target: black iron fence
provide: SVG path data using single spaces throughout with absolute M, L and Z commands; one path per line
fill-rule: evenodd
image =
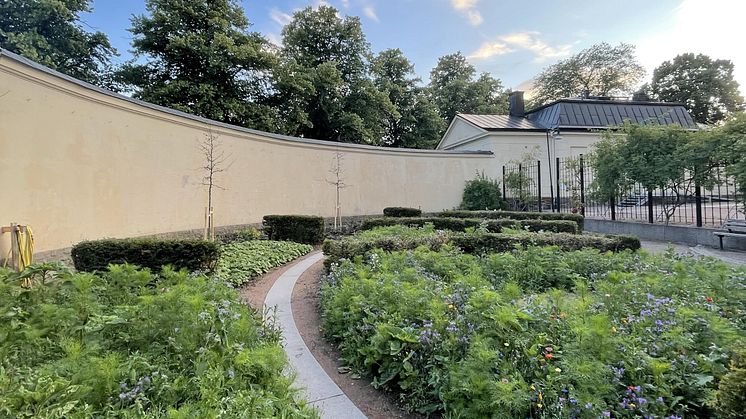
M 601 199 L 594 182 L 594 170 L 582 156 L 556 159 L 551 165 L 538 161 L 503 166 L 503 194 L 511 210 L 526 211 L 544 211 L 580 213 L 590 218 L 653 223 L 665 223 L 689 225 L 719 227 L 728 219 L 745 219 L 743 197 L 733 178 L 726 174 L 724 168 L 716 168 L 713 172 L 713 180 L 706 185 L 699 185 L 690 180 L 664 189 L 648 190 L 638 183 L 619 191 L 613 199 Z

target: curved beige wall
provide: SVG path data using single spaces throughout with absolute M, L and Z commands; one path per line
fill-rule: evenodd
M 0 55 L 0 226 L 14 221 L 34 227 L 37 251 L 66 247 L 83 239 L 134 236 L 202 228 L 207 191 L 201 184 L 203 159 L 197 146 L 209 129 L 219 136 L 225 151 L 231 155 L 232 165 L 217 180 L 226 189 L 215 191 L 216 225 L 230 225 L 259 222 L 266 213 L 292 213 L 334 216 L 335 188 L 327 183 L 336 151 L 343 152 L 344 181 L 348 186 L 342 192 L 342 215 L 378 214 L 385 206 L 404 205 L 434 211 L 458 206 L 465 181 L 494 162 L 490 154 L 397 150 L 285 138 L 215 123 L 124 98 L 67 78 L 2 51 Z

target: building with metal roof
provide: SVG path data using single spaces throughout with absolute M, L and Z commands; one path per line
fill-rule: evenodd
M 496 157 L 496 168 L 492 177 L 499 177 L 502 165 L 514 162 L 540 160 L 544 162 L 542 179 L 551 179 L 551 164 L 558 158 L 573 157 L 590 152 L 594 143 L 602 137 L 603 131 L 617 127 L 628 121 L 636 124 L 651 125 L 677 125 L 690 130 L 697 130 L 698 126 L 683 104 L 657 102 L 642 100 L 613 100 L 609 98 L 575 98 L 561 99 L 525 112 L 523 92 L 512 92 L 509 96 L 509 113 L 504 115 L 484 114 L 457 114 L 438 145 L 438 149 L 449 150 L 492 151 Z

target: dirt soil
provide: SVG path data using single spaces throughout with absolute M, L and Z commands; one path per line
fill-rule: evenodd
M 302 274 L 295 286 L 292 296 L 292 309 L 295 322 L 305 343 L 325 371 L 355 405 L 370 419 L 380 419 L 399 418 L 418 419 L 424 416 L 408 414 L 397 405 L 395 395 L 372 388 L 370 380 L 365 378 L 353 379 L 350 374 L 340 374 L 338 368 L 342 366 L 339 361 L 340 355 L 339 351 L 324 339 L 320 330 L 319 301 L 320 297 L 319 292 L 323 268 L 323 261 L 319 261 Z
M 304 255 L 280 267 L 276 268 L 257 278 L 253 279 L 239 287 L 238 290 L 241 298 L 260 313 L 263 313 L 264 301 L 267 294 L 278 278 L 294 264 L 301 259 L 308 255 Z

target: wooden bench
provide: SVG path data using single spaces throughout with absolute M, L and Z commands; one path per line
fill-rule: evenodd
M 720 249 L 723 250 L 723 237 L 727 237 L 742 238 L 746 239 L 746 220 L 727 220 L 723 226 L 726 231 L 719 231 L 712 233 L 717 236 L 718 236 Z

